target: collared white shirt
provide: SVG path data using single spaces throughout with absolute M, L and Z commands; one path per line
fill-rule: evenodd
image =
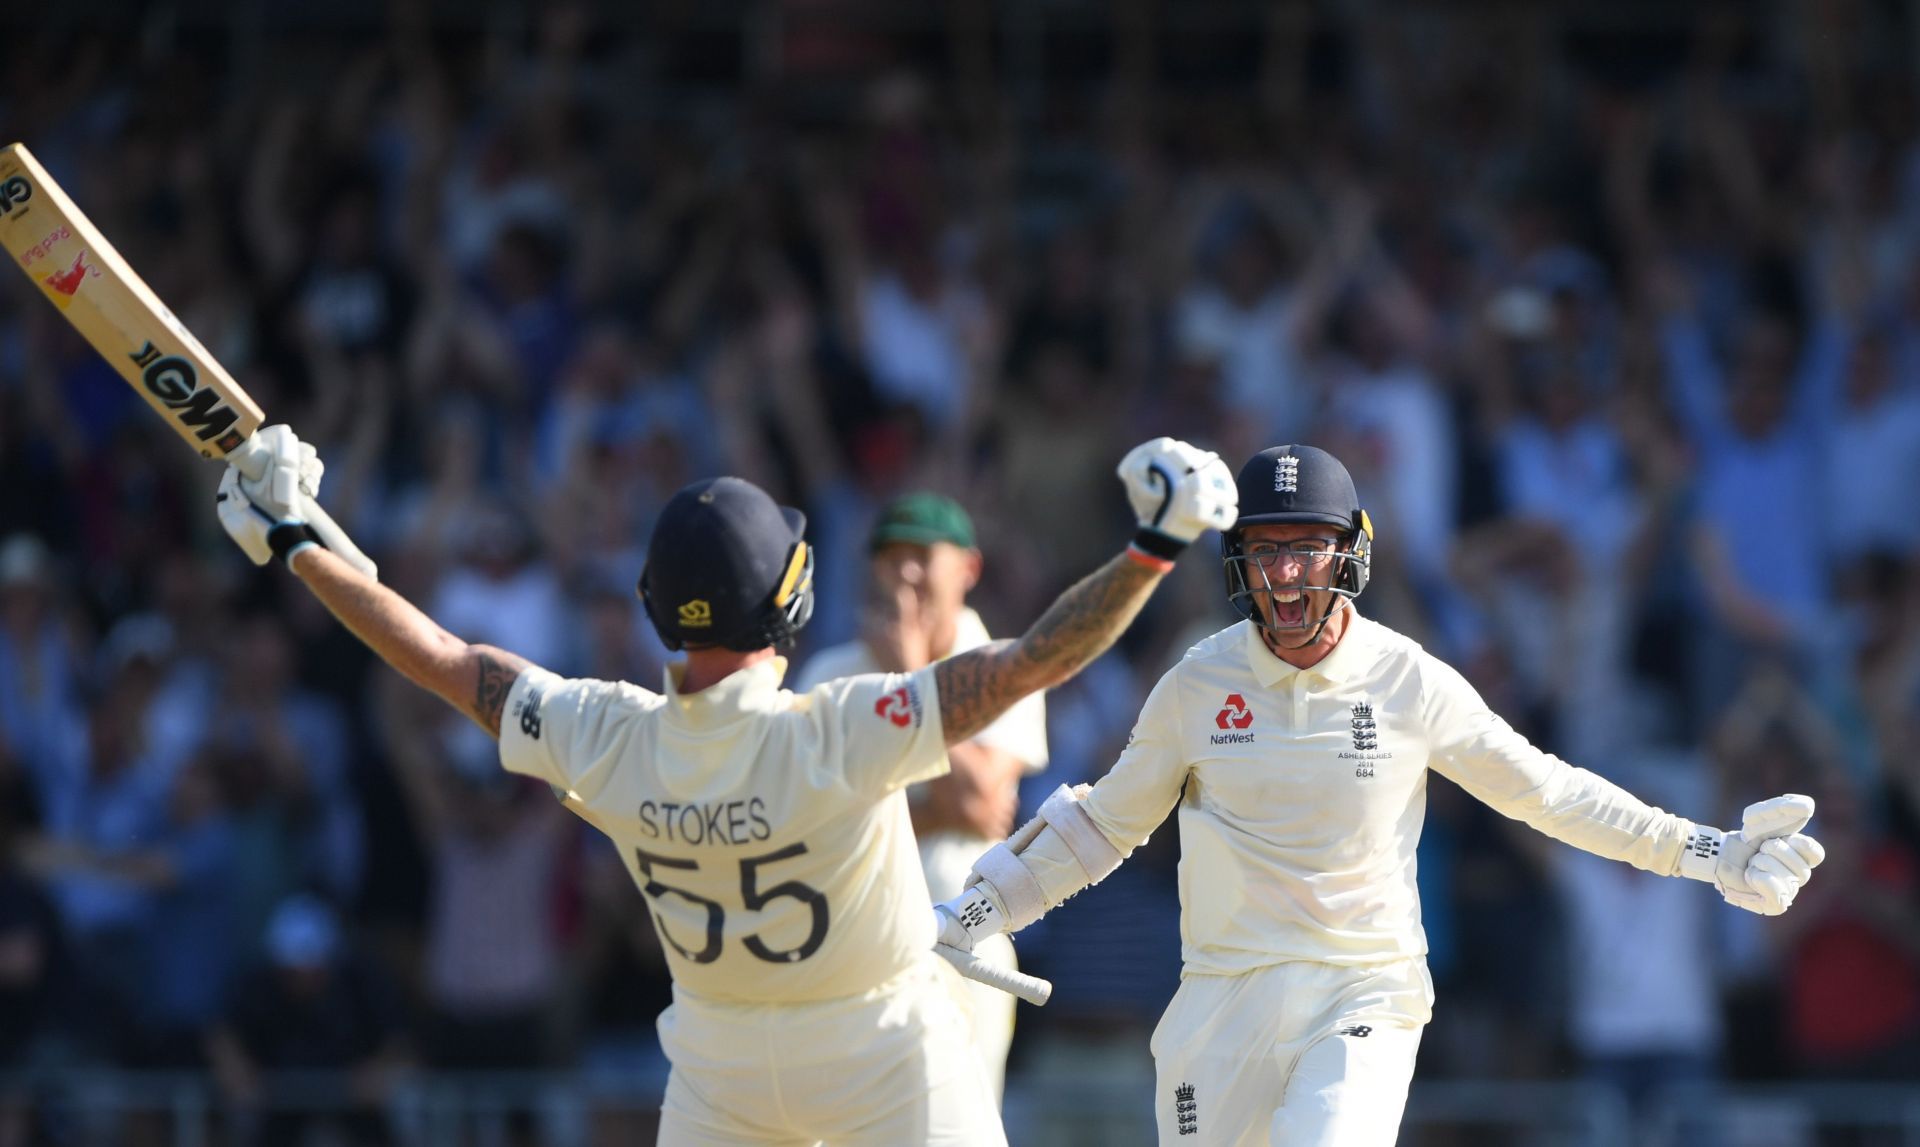
M 960 894 L 975 859 L 999 840 L 951 830 L 926 833 L 919 838 L 919 850 L 925 876 L 934 900 L 946 900 Z M 1006 752 L 1022 762 L 1028 775 L 1044 770 L 1048 760 L 1044 695 L 1037 692 L 1023 698 L 973 739 L 978 742 Z M 809 659 L 797 676 L 796 688 L 806 689 L 836 678 L 879 672 L 866 642 L 856 640 L 823 650 Z M 964 607 L 956 621 L 954 642 L 948 657 L 986 645 L 992 638 L 975 610 Z
M 1415 852 L 1424 819 L 1427 771 L 1434 768 L 1498 811 L 1577 847 L 1665 875 L 1674 872 L 1691 823 L 1645 804 L 1607 780 L 1536 749 L 1492 711 L 1460 675 L 1410 639 L 1355 613 L 1337 647 L 1313 668 L 1294 669 L 1268 651 L 1251 622 L 1240 622 L 1198 643 L 1155 686 L 1119 760 L 1085 800 L 1086 812 L 1123 854 L 1140 845 L 1177 802 L 1182 854 L 1179 869 L 1184 974 L 1234 974 L 1293 959 L 1366 966 L 1425 954 L 1415 878 Z M 1046 833 L 1021 855 L 1054 903 L 1085 882 L 1057 834 Z
M 535 667 L 522 672 L 509 694 L 498 747 L 506 769 L 548 781 L 573 811 L 611 837 L 647 899 L 677 989 L 724 1001 L 782 1003 L 840 998 L 866 992 L 923 960 L 935 940 L 927 891 L 915 853 L 903 787 L 944 773 L 948 766 L 933 674 L 871 675 L 833 681 L 801 694 L 780 687 L 787 663 L 776 658 L 748 667 L 693 695 L 677 692 L 679 665 L 669 667 L 661 694 L 631 684 L 559 677 Z

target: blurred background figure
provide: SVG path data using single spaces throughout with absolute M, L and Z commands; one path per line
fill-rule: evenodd
M 957 501 L 926 491 L 902 495 L 883 508 L 869 536 L 869 603 L 861 640 L 820 651 L 801 669 L 791 688 L 802 692 L 828 680 L 866 673 L 913 673 L 926 665 L 986 644 L 991 639 L 983 621 L 965 600 L 982 578 L 983 562 L 970 517 Z M 1044 770 L 1048 759 L 1044 697 L 1038 694 L 1023 699 L 974 739 L 948 748 L 949 774 L 908 789 L 909 810 L 928 886 L 934 898 L 958 896 L 976 858 L 1013 829 L 1022 778 Z M 1003 1089 L 1006 1060 L 1013 1033 L 1016 1001 L 1005 992 L 968 982 L 976 1048 L 997 1097 Z M 1001 936 L 984 943 L 975 954 L 1000 966 L 1018 968 L 1010 937 Z
M 332 909 L 316 897 L 300 895 L 281 902 L 267 922 L 263 957 L 240 980 L 227 1013 L 208 1037 L 207 1051 L 222 1092 L 254 1124 L 248 1142 L 273 1145 L 306 1143 L 316 1124 L 330 1124 L 352 1144 L 390 1143 L 383 1106 L 410 1057 L 395 983 L 351 948 Z M 273 1073 L 328 1073 L 301 1089 L 273 1077 Z M 330 1078 L 345 1079 L 344 1095 L 327 1096 Z

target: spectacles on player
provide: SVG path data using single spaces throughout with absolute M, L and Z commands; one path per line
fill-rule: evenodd
M 1271 569 L 1279 563 L 1283 555 L 1289 556 L 1305 569 L 1323 569 L 1339 554 L 1339 540 L 1331 538 L 1304 538 L 1286 542 L 1255 541 L 1245 544 L 1242 551 L 1249 562 L 1264 570 Z

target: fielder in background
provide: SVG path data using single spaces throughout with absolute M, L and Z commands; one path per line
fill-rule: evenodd
M 1215 457 L 1166 438 L 1136 448 L 1121 466 L 1131 501 L 1148 509 L 1131 546 L 1063 594 L 1020 639 L 993 643 L 908 674 L 854 676 L 797 695 L 780 687 L 786 664 L 777 654 L 810 617 L 812 557 L 799 515 L 737 477 L 702 481 L 677 492 L 659 515 L 639 587 L 649 615 L 667 645 L 687 652 L 655 692 L 627 683 L 563 679 L 508 651 L 463 641 L 320 545 L 304 519 L 322 471 L 311 449 L 278 426 L 263 432 L 273 461 L 257 483 L 230 468 L 218 493 L 221 524 L 257 565 L 280 557 L 334 615 L 394 669 L 453 705 L 498 739 L 505 768 L 546 780 L 574 811 L 615 841 L 650 907 L 674 979 L 674 1001 L 658 1022 L 671 1067 L 658 1142 L 669 1147 L 728 1144 L 965 1145 L 1006 1143 L 995 1106 L 971 1046 L 957 976 L 930 951 L 936 938 L 902 790 L 947 770 L 946 746 L 975 738 L 1021 698 L 1072 677 L 1125 630 L 1184 547 L 1206 529 L 1232 526 L 1236 497 L 1230 471 Z
M 945 943 L 959 946 L 1023 926 L 1112 870 L 1178 805 L 1183 982 L 1151 1038 L 1157 1067 L 1156 1118 L 1161 1144 L 1388 1147 L 1395 1141 L 1432 992 L 1415 883 L 1415 850 L 1423 824 L 1428 769 L 1439 772 L 1497 810 L 1573 846 L 1653 872 L 1710 882 L 1730 904 L 1768 916 L 1785 911 L 1824 853 L 1803 829 L 1814 802 L 1791 794 L 1750 805 L 1740 829 L 1727 834 L 1648 806 L 1607 780 L 1536 749 L 1492 712 L 1462 676 L 1407 638 L 1360 615 L 1352 605 L 1367 585 L 1374 532 L 1344 465 L 1326 452 L 1300 444 L 1257 453 L 1238 473 L 1240 519 L 1221 539 L 1228 597 L 1244 620 L 1198 643 L 1156 684 L 1116 765 L 1090 789 L 1056 791 L 1034 821 L 978 858 L 968 892 L 936 908 Z
M 804 665 L 795 687 L 803 692 L 833 679 L 872 673 L 912 673 L 932 662 L 984 646 L 991 640 L 979 615 L 966 604 L 966 595 L 979 581 L 983 564 L 971 518 L 955 500 L 925 491 L 897 498 L 882 511 L 869 537 L 871 605 L 861 639 L 821 651 Z M 974 858 L 1012 830 L 1021 776 L 1044 769 L 1048 757 L 1043 696 L 1037 693 L 1023 699 L 973 739 L 948 746 L 949 774 L 909 788 L 908 802 L 923 871 L 933 898 L 943 900 L 959 895 Z M 1001 1095 L 1015 1018 L 1016 998 L 986 984 L 968 983 L 975 1048 L 996 1097 Z M 1018 967 L 1011 939 L 1003 935 L 986 939 L 973 950 L 981 959 L 1009 969 Z

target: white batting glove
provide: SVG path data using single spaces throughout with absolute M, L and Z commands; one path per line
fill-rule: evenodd
M 1131 449 L 1117 469 L 1140 526 L 1134 546 L 1151 556 L 1169 561 L 1207 529 L 1228 530 L 1237 518 L 1237 490 L 1232 473 L 1217 455 L 1172 438 L 1160 437 Z
M 276 424 L 257 431 L 243 449 L 247 451 L 245 456 L 236 456 L 233 463 L 242 473 L 241 488 L 254 505 L 277 519 L 305 518 L 303 499 L 316 501 L 325 467 L 313 446 L 299 440 L 288 425 Z
M 1007 915 L 984 884 L 975 884 L 953 899 L 934 905 L 939 943 L 968 952 L 972 951 L 979 940 L 1001 933 L 1006 929 Z
M 235 467 L 229 466 L 221 479 L 216 496 L 216 512 L 223 528 L 256 566 L 267 565 L 274 557 L 268 534 L 282 522 L 254 504 L 242 490 L 243 477 Z
M 1765 916 L 1784 913 L 1826 853 L 1817 840 L 1800 832 L 1811 819 L 1816 805 L 1810 796 L 1789 794 L 1752 804 L 1744 810 L 1741 830 L 1728 835 L 1708 826 L 1696 826 L 1680 865 L 1678 875 L 1714 884 L 1728 903 Z
M 288 425 L 279 424 L 258 430 L 240 450 L 236 450 L 216 494 L 216 511 L 223 527 L 255 565 L 265 565 L 277 555 L 286 557 L 316 540 L 307 523 L 313 516 L 324 467 L 313 446 L 300 441 Z

